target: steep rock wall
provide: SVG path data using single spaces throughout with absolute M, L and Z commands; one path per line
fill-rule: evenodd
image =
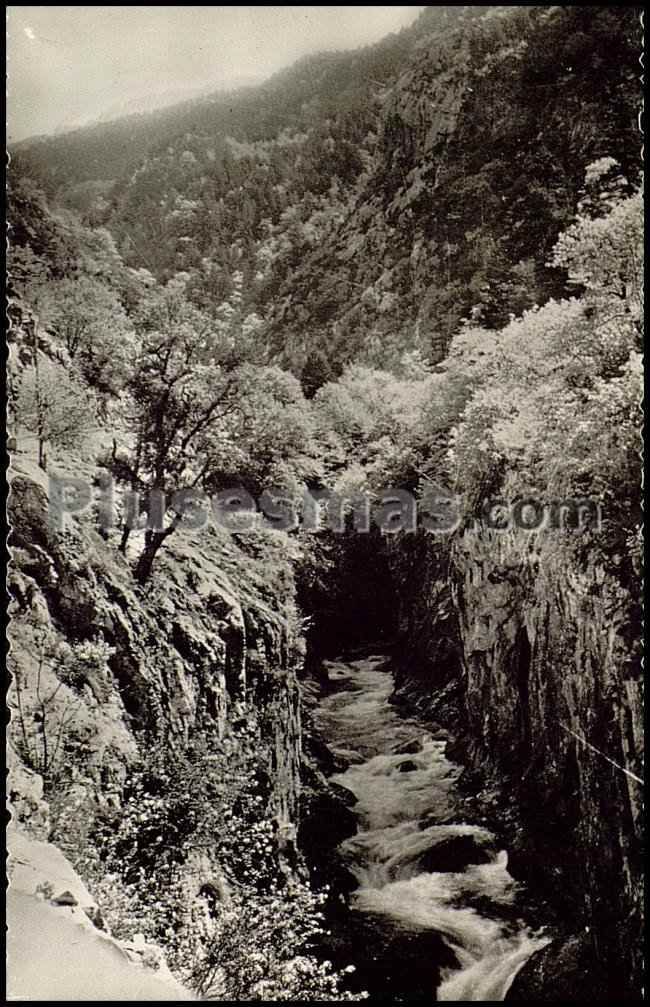
M 253 718 L 266 754 L 265 784 L 281 843 L 291 841 L 297 824 L 301 766 L 301 727 L 297 673 L 303 658 L 293 598 L 293 578 L 281 542 L 238 542 L 224 530 L 211 529 L 200 536 L 178 535 L 160 555 L 154 575 L 142 589 L 131 574 L 132 557 L 125 557 L 93 527 L 92 515 L 61 533 L 52 531 L 48 522 L 48 478 L 26 455 L 18 456 L 11 484 L 10 507 L 12 567 L 8 583 L 11 595 L 10 665 L 13 681 L 9 692 L 11 757 L 10 808 L 17 824 L 44 840 L 50 829 L 47 800 L 55 799 L 59 821 L 70 820 L 76 807 L 118 806 L 127 772 L 154 740 L 180 753 L 198 739 L 209 745 L 237 745 L 237 731 Z M 94 654 L 99 640 L 107 660 L 80 660 Z M 202 870 L 213 872 L 218 865 L 204 864 Z M 198 892 L 203 880 L 197 875 L 193 881 Z
M 494 532 L 466 531 L 450 548 L 424 536 L 412 536 L 391 551 L 400 609 L 401 662 L 397 677 L 397 698 L 454 727 L 459 737 L 458 751 L 479 781 L 494 780 L 514 798 L 524 826 L 511 857 L 512 869 L 544 888 L 574 932 L 587 932 L 593 954 L 604 966 L 618 995 L 625 989 L 638 990 L 640 982 L 641 889 L 640 884 L 642 717 L 641 665 L 635 642 L 640 636 L 638 605 L 630 589 L 623 585 L 621 561 L 606 566 L 593 550 L 577 562 L 558 538 Z

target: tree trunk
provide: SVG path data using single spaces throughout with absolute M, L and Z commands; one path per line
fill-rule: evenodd
M 119 547 L 119 551 L 124 555 L 126 553 L 126 549 L 131 532 L 131 528 L 125 524 L 123 528 Z
M 145 533 L 145 543 L 144 548 L 137 562 L 134 572 L 135 577 L 139 583 L 144 584 L 150 576 L 154 560 L 160 548 L 165 540 L 173 531 L 176 526 L 173 525 L 163 531 L 147 530 Z

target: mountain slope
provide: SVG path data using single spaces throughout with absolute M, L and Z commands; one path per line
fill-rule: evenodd
M 427 8 L 413 26 L 391 35 L 376 45 L 348 52 L 331 52 L 303 58 L 295 66 L 277 73 L 265 84 L 212 94 L 149 113 L 132 115 L 85 127 L 61 136 L 31 138 L 15 145 L 15 150 L 26 156 L 30 164 L 45 173 L 53 187 L 120 177 L 149 152 L 174 140 L 185 133 L 231 134 L 239 139 L 258 140 L 270 139 L 283 128 L 304 124 L 312 113 L 324 115 L 339 109 L 341 101 L 359 107 L 365 98 L 364 80 L 385 81 L 404 63 L 420 36 L 432 30 L 486 12 L 487 7 L 438 7 Z
M 89 224 L 109 227 L 127 264 L 166 279 L 180 271 L 189 273 L 194 300 L 210 311 L 232 292 L 232 274 L 241 272 L 246 307 L 264 320 L 262 334 L 268 354 L 301 376 L 309 393 L 355 359 L 395 369 L 405 351 L 416 350 L 433 363 L 443 358 L 451 337 L 466 316 L 491 328 L 565 290 L 565 274 L 546 265 L 550 250 L 575 213 L 586 165 L 604 156 L 616 159 L 631 184 L 638 178 L 638 7 L 431 8 L 410 28 L 362 50 L 309 57 L 257 88 L 20 146 L 16 154 L 60 201 L 81 211 Z
M 465 27 L 446 39 L 442 48 L 434 38 L 398 79 L 383 109 L 381 134 L 372 174 L 342 224 L 281 284 L 269 325 L 277 347 L 284 346 L 288 361 L 304 360 L 318 348 L 350 359 L 360 354 L 378 363 L 394 363 L 405 348 L 416 347 L 435 361 L 441 359 L 461 318 L 470 315 L 489 327 L 505 324 L 509 316 L 564 290 L 564 277 L 546 266 L 552 244 L 575 212 L 586 165 L 602 156 L 615 157 L 633 180 L 638 172 L 638 12 L 632 8 L 525 8 Z

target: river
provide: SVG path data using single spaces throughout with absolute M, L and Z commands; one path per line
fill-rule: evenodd
M 389 701 L 394 684 L 383 657 L 377 656 L 350 663 L 330 662 L 327 667 L 332 688 L 317 706 L 316 724 L 331 749 L 348 763 L 348 768 L 331 779 L 355 794 L 358 832 L 341 845 L 341 855 L 359 884 L 349 903 L 353 911 L 381 920 L 397 930 L 418 935 L 434 931 L 449 949 L 452 966 L 431 968 L 431 999 L 461 1002 L 503 1000 L 515 975 L 532 953 L 548 942 L 542 934 L 532 932 L 517 916 L 518 885 L 507 871 L 507 853 L 499 848 L 491 831 L 462 821 L 457 783 L 462 769 L 445 757 L 446 741 L 415 720 L 405 718 Z

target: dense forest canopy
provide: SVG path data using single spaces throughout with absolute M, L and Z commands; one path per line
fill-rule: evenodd
M 186 272 L 189 298 L 211 313 L 232 293 L 234 273 L 242 272 L 245 309 L 263 319 L 260 334 L 267 355 L 300 376 L 308 394 L 356 360 L 395 371 L 404 350 L 418 350 L 426 362 L 439 363 L 463 320 L 472 317 L 491 329 L 567 290 L 565 273 L 549 264 L 551 248 L 575 214 L 588 164 L 606 156 L 617 160 L 630 190 L 638 182 L 637 81 L 638 22 L 636 9 L 599 7 L 428 8 L 414 26 L 364 51 L 308 57 L 261 87 L 59 137 L 22 143 L 14 154 L 15 187 L 14 242 L 33 249 L 21 231 L 22 171 L 37 179 L 53 206 L 68 208 L 87 228 L 109 230 L 125 267 L 149 271 L 159 283 Z
M 112 467 L 131 483 L 180 491 L 186 478 L 174 452 L 196 450 L 195 463 L 217 483 L 241 477 L 257 490 L 272 472 L 294 487 L 340 478 L 341 470 L 399 476 L 412 485 L 461 449 L 476 422 L 487 438 L 499 438 L 507 414 L 529 402 L 525 423 L 538 424 L 551 453 L 551 429 L 562 442 L 562 416 L 634 380 L 633 355 L 639 350 L 638 221 L 637 49 L 640 31 L 636 7 L 431 8 L 411 27 L 367 49 L 308 57 L 256 89 L 17 146 L 10 169 L 11 283 L 34 310 L 101 410 L 140 431 L 131 467 L 119 453 Z M 154 375 L 147 355 L 166 342 L 189 366 L 156 374 L 167 406 L 177 400 L 179 412 L 156 416 L 156 396 L 144 388 Z M 201 382 L 223 388 L 229 407 L 192 418 L 184 404 L 189 393 L 202 397 Z M 243 413 L 268 408 L 278 428 L 267 438 L 244 436 Z M 513 444 L 492 451 L 489 465 L 503 473 L 521 465 L 521 449 Z M 282 416 L 299 412 L 301 436 L 282 437 Z M 465 476 L 488 458 L 481 452 L 461 466 Z M 21 393 L 30 408 L 35 394 L 27 375 Z M 168 458 L 147 456 L 162 437 Z M 485 361 L 479 367 L 466 349 L 471 344 Z

